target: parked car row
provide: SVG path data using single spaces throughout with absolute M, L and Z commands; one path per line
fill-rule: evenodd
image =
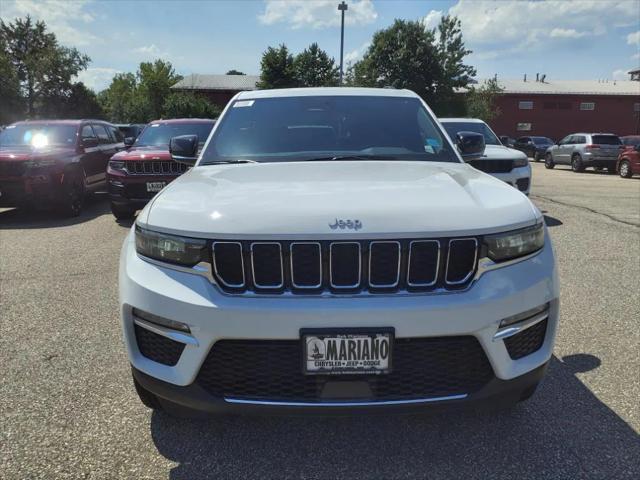
M 108 186 L 113 212 L 117 219 L 129 218 L 161 189 L 186 170 L 186 166 L 172 160 L 168 153 L 169 139 L 174 135 L 194 134 L 205 141 L 215 121 L 210 119 L 157 120 L 145 126 L 135 124 L 118 126 L 99 120 L 63 120 L 18 122 L 7 126 L 0 133 L 0 207 L 55 207 L 68 216 L 80 215 L 85 194 Z
M 557 142 L 546 137 L 536 136 L 525 136 L 514 140 L 509 137 L 501 136 L 501 142 L 505 145 L 511 145 L 536 161 L 544 160 L 546 168 L 552 169 L 557 165 L 569 165 L 574 172 L 582 172 L 587 168 L 593 168 L 597 170 L 607 169 L 609 173 L 617 173 L 624 178 L 629 178 L 636 174 L 640 174 L 640 135 L 620 137 L 611 133 L 594 132 L 596 133 L 576 133 L 569 135 Z

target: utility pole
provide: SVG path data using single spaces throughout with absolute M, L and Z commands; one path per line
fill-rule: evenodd
M 343 82 L 343 64 L 344 42 L 344 27 L 345 11 L 348 10 L 348 5 L 343 0 L 338 6 L 338 10 L 341 11 L 341 36 L 340 59 L 340 86 Z

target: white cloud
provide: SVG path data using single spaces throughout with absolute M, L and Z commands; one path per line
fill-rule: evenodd
M 601 0 L 597 1 L 581 0 L 566 1 L 562 0 L 535 1 L 531 0 L 516 1 L 476 0 L 461 0 L 447 11 L 461 20 L 464 38 L 470 48 L 475 51 L 491 50 L 493 54 L 521 52 L 533 49 L 554 48 L 562 42 L 574 42 L 578 39 L 583 42 L 595 37 L 606 34 L 608 28 L 618 26 L 621 18 L 637 18 L 637 2 L 624 0 Z
M 265 11 L 258 16 L 259 21 L 266 25 L 273 25 L 279 23 L 284 23 L 295 29 L 306 27 L 311 27 L 316 29 L 340 26 L 341 20 L 341 12 L 337 10 L 338 0 L 317 0 L 313 1 L 303 0 L 292 0 L 288 1 L 278 0 L 266 0 Z M 360 25 L 369 24 L 375 21 L 378 15 L 371 0 L 351 0 L 348 5 L 348 9 L 345 13 L 345 25 Z
M 629 75 L 628 73 L 630 69 L 618 69 L 612 72 L 612 79 L 615 80 L 629 80 Z
M 350 63 L 354 63 L 360 60 L 366 52 L 371 44 L 371 42 L 367 41 L 357 48 L 349 52 L 345 55 L 344 60 L 345 65 L 348 65 Z
M 550 33 L 551 38 L 581 38 L 590 34 L 586 32 L 579 32 L 575 29 L 553 28 Z
M 92 89 L 97 92 L 98 92 L 108 87 L 114 75 L 121 73 L 119 70 L 111 68 L 95 67 L 93 68 L 89 68 L 80 72 L 77 76 L 77 81 L 83 82 L 87 87 Z
M 36 20 L 41 20 L 45 22 L 49 31 L 53 32 L 61 44 L 67 46 L 81 46 L 86 45 L 98 38 L 87 32 L 85 27 L 95 19 L 89 7 L 93 0 L 76 0 L 71 4 L 64 0 L 1 0 L 0 17 L 4 22 L 13 22 L 16 18 L 30 16 Z
M 633 55 L 631 57 L 632 60 L 640 60 L 640 53 L 637 53 Z
M 640 46 L 640 30 L 635 32 L 634 32 L 627 35 L 627 43 L 630 45 L 636 45 Z
M 432 29 L 436 28 L 439 23 L 443 13 L 442 11 L 431 10 L 422 20 L 423 25 L 428 29 Z
M 161 50 L 154 44 L 150 44 L 152 45 L 143 46 L 136 48 L 132 51 L 139 53 L 145 56 L 147 56 L 160 57 L 167 52 L 161 52 Z

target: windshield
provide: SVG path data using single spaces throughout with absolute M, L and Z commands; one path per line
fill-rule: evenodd
M 442 124 L 451 139 L 455 139 L 457 133 L 464 131 L 482 134 L 485 139 L 485 144 L 490 145 L 502 145 L 502 143 L 485 123 L 479 122 L 443 122 Z
M 640 145 L 640 136 L 636 136 L 632 137 L 626 137 L 622 139 L 624 145 L 631 146 L 635 146 Z
M 534 144 L 541 145 L 552 145 L 554 142 L 550 139 L 546 137 L 531 137 L 532 140 Z
M 460 162 L 457 157 L 418 98 L 366 96 L 298 96 L 236 101 L 226 112 L 202 157 L 200 165 L 238 160 L 250 160 L 259 162 L 300 161 L 315 159 L 339 160 L 376 159 L 391 159 Z
M 77 125 L 45 124 L 25 124 L 21 125 L 10 125 L 0 133 L 0 146 L 22 146 L 43 147 L 49 145 L 65 145 L 74 146 L 76 141 L 77 129 Z
M 171 138 L 176 136 L 189 135 L 198 135 L 198 140 L 200 145 L 204 144 L 213 126 L 214 122 L 209 123 L 152 123 L 147 125 L 135 142 L 135 146 L 168 146 Z

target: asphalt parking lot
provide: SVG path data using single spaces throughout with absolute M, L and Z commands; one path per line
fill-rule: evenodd
M 28 213 L 0 208 L 0 361 L 3 368 L 0 386 L 0 477 L 8 479 L 109 478 L 189 479 L 206 478 L 562 478 L 640 479 L 640 294 L 640 180 L 595 173 L 576 174 L 560 166 L 551 172 L 534 163 L 532 198 L 545 214 L 559 257 L 562 312 L 556 347 L 546 380 L 532 400 L 504 412 L 469 412 L 406 417 L 284 418 L 225 417 L 208 420 L 179 420 L 147 410 L 138 400 L 132 386 L 117 313 L 117 271 L 119 251 L 128 226 L 115 223 L 104 195 L 95 195 L 80 218 L 67 220 L 45 212 Z

